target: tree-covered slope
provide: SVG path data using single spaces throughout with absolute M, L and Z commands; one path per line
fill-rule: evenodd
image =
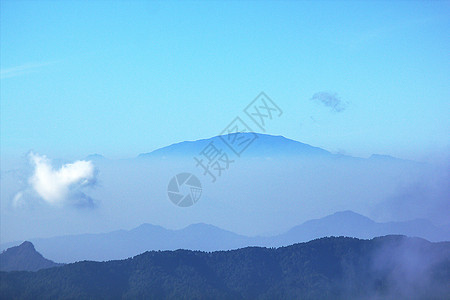
M 96 298 L 187 299 L 339 299 L 376 297 L 398 299 L 441 299 L 450 294 L 450 243 L 433 243 L 420 239 L 408 238 L 401 236 L 388 236 L 367 240 L 361 240 L 353 238 L 324 238 L 277 249 L 252 247 L 229 251 L 207 252 L 182 250 L 172 251 L 151 251 L 126 260 L 105 262 L 81 262 L 35 272 L 1 272 L 0 294 L 4 299 L 59 298 Z

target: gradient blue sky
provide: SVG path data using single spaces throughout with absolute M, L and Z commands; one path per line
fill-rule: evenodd
M 284 136 L 333 151 L 366 157 L 375 152 L 420 160 L 447 154 L 449 149 L 450 116 L 450 2 L 429 1 L 365 2 L 201 2 L 99 1 L 95 2 L 69 1 L 1 1 L 1 150 L 3 159 L 22 156 L 31 149 L 51 157 L 79 158 L 92 153 L 99 153 L 112 158 L 129 157 L 183 140 L 193 140 L 217 135 L 261 91 L 265 91 L 284 111 L 283 117 L 269 124 L 268 133 Z M 310 100 L 313 94 L 325 91 L 335 93 L 349 106 L 345 111 L 337 113 Z

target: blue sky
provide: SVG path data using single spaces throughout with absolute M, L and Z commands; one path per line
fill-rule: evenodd
M 30 150 L 61 158 L 80 158 L 92 153 L 99 153 L 112 158 L 129 157 L 183 140 L 193 140 L 217 135 L 259 92 L 264 91 L 283 109 L 284 114 L 268 126 L 268 133 L 281 135 L 332 151 L 366 157 L 373 153 L 382 153 L 419 160 L 445 155 L 449 151 L 450 47 L 450 2 L 375 1 L 339 2 L 201 2 L 99 1 L 95 2 L 67 1 L 1 1 L 1 145 L 2 159 L 21 157 Z M 336 112 L 310 99 L 318 92 L 336 94 L 347 106 L 345 110 Z

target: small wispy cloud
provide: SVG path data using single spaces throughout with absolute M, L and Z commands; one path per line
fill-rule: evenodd
M 340 98 L 336 93 L 323 92 L 320 92 L 316 93 L 312 96 L 311 100 L 324 105 L 327 107 L 331 108 L 332 111 L 337 112 L 341 112 L 345 110 L 347 108 L 348 104 L 347 102 L 343 102 Z
M 33 173 L 28 182 L 28 188 L 16 194 L 12 202 L 16 207 L 21 206 L 31 199 L 30 195 L 37 196 L 51 206 L 62 206 L 66 205 L 85 206 L 94 206 L 93 200 L 81 190 L 87 186 L 93 186 L 96 182 L 96 174 L 94 166 L 91 161 L 78 160 L 73 163 L 65 164 L 56 170 L 52 167 L 51 162 L 45 155 L 30 153 L 29 158 L 33 168 Z
M 54 62 L 43 62 L 41 63 L 31 63 L 23 64 L 21 65 L 8 68 L 2 68 L 0 71 L 0 79 L 3 79 L 15 77 L 31 73 L 36 71 L 41 68 L 56 63 Z

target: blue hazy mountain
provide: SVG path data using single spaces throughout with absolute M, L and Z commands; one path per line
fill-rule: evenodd
M 368 159 L 364 159 L 342 154 L 334 154 L 324 149 L 290 139 L 280 135 L 276 136 L 267 134 L 250 132 L 248 133 L 237 133 L 216 136 L 214 137 L 192 141 L 185 141 L 166 146 L 147 153 L 138 154 L 138 158 L 180 158 L 187 157 L 191 158 L 197 155 L 211 143 L 218 149 L 226 152 L 233 153 L 232 148 L 236 150 L 239 149 L 239 144 L 242 140 L 242 144 L 248 145 L 242 152 L 242 157 L 289 157 L 296 156 L 305 157 L 330 158 L 349 159 L 355 161 L 379 162 L 406 163 L 417 164 L 417 162 L 409 160 L 401 159 L 389 155 L 379 154 L 372 154 Z M 96 160 L 105 159 L 101 154 L 94 154 L 89 156 Z
M 297 155 L 329 156 L 333 155 L 326 150 L 296 141 L 280 136 L 276 136 L 265 134 L 250 132 L 252 133 L 243 133 L 222 135 L 210 138 L 193 141 L 186 141 L 173 144 L 169 146 L 158 149 L 148 153 L 139 154 L 140 158 L 182 157 L 187 156 L 191 157 L 197 155 L 206 147 L 211 143 L 219 149 L 230 152 L 233 151 L 230 147 L 239 152 L 239 144 L 248 145 L 242 152 L 243 156 L 247 157 L 256 156 L 277 156 L 282 155 L 286 156 Z
M 4 251 L 0 254 L 0 271 L 36 271 L 61 265 L 45 258 L 41 254 L 35 250 L 34 245 L 30 242 L 26 241 L 21 244 L 17 246 L 8 249 Z
M 257 134 L 256 138 L 239 157 L 232 152 L 224 142 L 232 139 L 232 135 L 221 136 L 190 142 L 183 142 L 159 149 L 132 159 L 109 159 L 96 154 L 85 158 L 93 161 L 96 170 L 97 184 L 84 188 L 83 193 L 92 197 L 100 210 L 122 216 L 114 228 L 129 228 L 143 223 L 162 224 L 167 227 L 177 228 L 198 222 L 208 223 L 237 232 L 253 235 L 281 232 L 317 215 L 317 210 L 327 214 L 344 209 L 356 210 L 391 220 L 403 220 L 426 218 L 442 225 L 446 220 L 438 219 L 434 215 L 443 215 L 444 209 L 435 209 L 443 192 L 433 190 L 436 185 L 435 171 L 431 168 L 404 163 L 397 163 L 400 159 L 365 159 L 331 153 L 325 150 L 279 136 Z M 173 176 L 183 172 L 193 173 L 201 182 L 205 192 L 195 208 L 197 214 L 179 214 L 177 218 L 159 219 L 163 215 L 172 215 L 174 206 L 168 206 L 167 186 Z M 212 180 L 193 159 L 211 142 L 228 153 L 234 162 L 217 179 L 218 184 L 212 185 Z M 29 178 L 29 166 L 24 166 L 23 175 L 16 172 L 2 172 L 2 212 L 10 209 L 17 192 L 25 189 Z M 67 222 L 57 222 L 59 217 L 63 218 L 64 210 L 57 210 L 53 218 L 45 205 L 36 205 L 36 212 L 47 226 L 41 236 L 61 235 L 74 231 Z M 110 227 L 111 222 L 109 214 L 99 214 L 98 218 L 89 217 L 91 222 L 78 222 L 77 232 L 101 232 Z M 29 220 L 25 209 L 21 212 L 1 215 L 5 224 L 24 224 Z M 17 232 L 10 230 L 3 234 L 2 241 L 14 241 L 19 237 L 28 239 L 37 235 L 29 228 L 20 233 L 18 225 Z M 426 210 L 420 209 L 425 201 L 431 209 Z M 30 199 L 23 203 L 32 205 L 37 199 Z M 243 138 L 255 137 L 252 133 L 246 133 Z M 128 215 L 133 215 L 133 222 L 126 221 Z M 56 170 L 62 163 L 52 162 Z
M 381 223 L 373 221 L 369 218 L 351 211 L 343 211 L 325 217 L 320 219 L 310 220 L 298 226 L 294 227 L 287 232 L 274 238 L 275 245 L 287 245 L 294 241 L 306 241 L 320 237 L 333 236 L 346 236 L 366 239 L 389 234 L 398 234 L 424 238 L 431 241 L 446 241 L 450 240 L 450 228 L 440 227 L 434 226 L 429 220 L 419 219 L 402 222 L 391 222 Z
M 291 229 L 284 234 L 268 237 L 249 237 L 233 233 L 208 224 L 194 224 L 179 230 L 169 230 L 157 225 L 145 224 L 131 230 L 122 230 L 99 234 L 91 234 L 73 235 L 31 240 L 38 250 L 46 257 L 56 261 L 66 263 L 83 260 L 90 260 L 101 261 L 127 258 L 149 250 L 169 250 L 184 249 L 210 251 L 235 249 L 250 246 L 264 246 L 277 247 L 329 236 L 346 236 L 360 238 L 371 238 L 391 234 L 399 234 L 427 239 L 433 241 L 450 241 L 450 230 L 435 226 L 426 220 L 416 220 L 404 222 L 379 223 L 351 211 L 344 211 L 319 219 L 308 221 Z M 18 243 L 10 243 L 2 245 L 3 250 Z

